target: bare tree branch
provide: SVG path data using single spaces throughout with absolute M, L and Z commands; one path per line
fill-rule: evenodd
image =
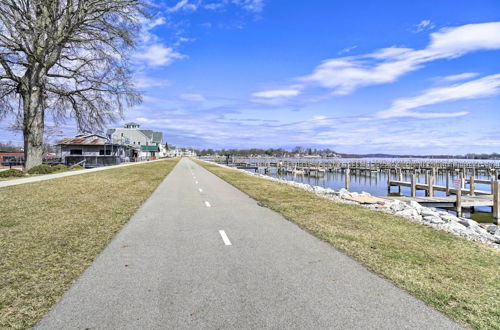
M 60 121 L 73 117 L 81 130 L 90 130 L 100 128 L 108 121 L 116 119 L 122 115 L 124 109 L 140 101 L 140 95 L 134 90 L 129 69 L 129 56 L 135 45 L 135 41 L 141 20 L 146 14 L 146 6 L 144 0 L 0 0 L 0 114 L 13 113 L 22 123 L 25 140 L 25 149 L 39 150 L 43 140 L 44 119 L 47 111 Z M 28 152 L 27 157 L 34 156 Z

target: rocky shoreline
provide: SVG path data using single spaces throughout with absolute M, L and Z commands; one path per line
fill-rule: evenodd
M 432 208 L 425 207 L 414 201 L 407 203 L 402 201 L 377 198 L 377 202 L 373 203 L 360 203 L 352 200 L 359 196 L 371 197 L 371 194 L 364 192 L 360 193 L 354 192 L 350 192 L 343 188 L 339 190 L 335 190 L 292 181 L 284 180 L 257 173 L 252 173 L 247 171 L 210 162 L 211 163 L 223 167 L 231 169 L 250 175 L 285 184 L 305 190 L 314 193 L 319 196 L 338 202 L 363 206 L 375 211 L 383 212 L 399 216 L 410 221 L 419 223 L 448 232 L 454 235 L 463 237 L 469 240 L 483 243 L 500 250 L 500 226 L 493 224 L 480 224 L 473 220 L 461 217 L 457 217 L 445 211 Z

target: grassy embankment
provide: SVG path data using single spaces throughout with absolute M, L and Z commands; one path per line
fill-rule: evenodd
M 390 280 L 398 286 L 462 324 L 471 328 L 500 329 L 500 253 L 490 248 L 423 225 L 409 222 L 401 218 L 354 205 L 336 203 L 297 188 L 244 174 L 237 171 L 198 161 L 198 163 L 242 191 L 306 230 L 362 263 L 365 267 Z
M 176 164 L 177 159 L 143 164 L 11 187 L 0 188 L 0 328 L 28 328 L 34 325 L 51 307 L 69 287 L 72 282 L 83 272 L 155 189 Z

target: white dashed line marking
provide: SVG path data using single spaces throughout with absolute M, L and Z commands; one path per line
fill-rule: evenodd
M 202 193 L 204 191 L 200 188 L 199 187 L 199 192 Z
M 211 204 L 207 201 L 203 202 L 205 203 L 206 207 L 211 207 Z
M 200 182 L 196 181 L 195 180 L 195 184 L 198 184 Z
M 227 245 L 232 245 L 229 239 L 224 230 L 219 230 L 219 232 L 226 246 Z

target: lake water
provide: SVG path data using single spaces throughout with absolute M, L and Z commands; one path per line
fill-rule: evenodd
M 354 192 L 367 192 L 375 196 L 399 195 L 398 187 L 392 187 L 389 194 L 387 187 L 387 177 L 385 172 L 378 172 L 357 174 L 353 171 L 350 175 L 350 186 L 349 191 Z M 284 174 L 278 174 L 274 168 L 268 175 L 282 179 L 338 190 L 345 187 L 345 175 L 341 172 L 328 172 L 323 176 L 318 177 L 302 175 Z M 481 223 L 492 223 L 493 219 L 490 207 L 476 207 L 472 214 L 465 209 L 463 215 Z M 446 176 L 440 175 L 435 178 L 435 185 L 445 186 L 446 182 Z M 484 184 L 475 184 L 475 190 L 491 191 L 490 185 Z M 410 187 L 401 187 L 401 195 L 410 196 Z M 425 183 L 425 174 L 421 174 L 417 176 L 417 183 Z M 489 180 L 491 177 L 484 175 L 478 175 L 475 179 Z M 403 175 L 403 181 L 411 181 L 411 175 Z M 446 196 L 445 192 L 435 191 L 435 196 Z M 417 196 L 425 196 L 425 191 L 417 190 Z M 458 174 L 455 176 L 451 176 L 450 186 L 453 186 L 453 179 L 458 178 Z M 454 214 L 453 210 L 448 212 Z

